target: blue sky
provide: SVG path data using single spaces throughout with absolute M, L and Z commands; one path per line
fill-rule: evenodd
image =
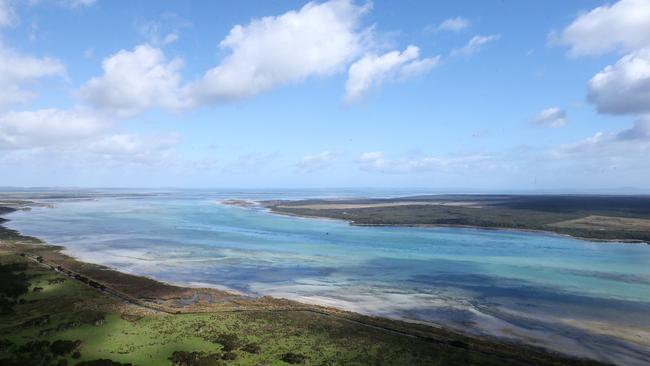
M 0 0 L 0 185 L 28 186 L 209 187 L 410 187 L 509 190 L 584 190 L 626 187 L 649 188 L 650 173 L 650 0 L 592 1 L 456 1 L 452 2 L 392 1 L 271 2 L 47 0 L 18 1 Z

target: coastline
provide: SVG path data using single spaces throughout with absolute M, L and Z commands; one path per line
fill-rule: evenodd
M 374 315 L 347 309 L 344 305 L 339 307 L 334 303 L 324 303 L 288 299 L 270 296 L 253 297 L 235 293 L 226 289 L 202 286 L 198 284 L 175 283 L 123 271 L 98 264 L 88 263 L 74 257 L 74 253 L 63 253 L 65 247 L 49 243 L 34 237 L 27 237 L 1 224 L 7 220 L 0 217 L 0 231 L 14 231 L 16 235 L 26 239 L 26 243 L 21 243 L 14 249 L 16 253 L 32 253 L 33 257 L 42 255 L 52 269 L 62 264 L 66 268 L 72 268 L 90 280 L 104 285 L 119 294 L 118 296 L 108 293 L 145 311 L 169 315 L 248 313 L 282 312 L 286 314 L 300 312 L 315 314 L 406 337 L 413 337 L 430 342 L 455 347 L 460 344 L 489 355 L 513 352 L 517 354 L 533 354 L 542 359 L 560 358 L 580 362 L 606 362 L 606 360 L 595 361 L 593 355 L 589 356 L 580 352 L 554 347 L 550 344 L 525 341 L 526 337 L 521 335 L 517 336 L 468 332 L 452 326 L 385 315 Z M 331 220 L 342 221 L 332 218 L 304 217 L 308 219 Z M 625 339 L 617 336 L 618 329 L 609 334 L 614 338 Z M 5 245 L 0 234 L 0 249 Z M 586 329 L 578 324 L 572 324 L 577 329 Z M 638 344 L 644 347 L 650 346 L 644 342 Z M 263 210 L 268 211 L 266 206 L 260 206 Z
M 127 273 L 108 267 L 79 260 L 70 255 L 63 253 L 64 247 L 50 244 L 37 238 L 25 236 L 14 230 L 6 228 L 3 224 L 8 220 L 0 217 L 0 247 L 31 259 L 57 272 L 66 273 L 70 277 L 85 283 L 103 293 L 145 310 L 167 314 L 188 314 L 242 312 L 308 312 L 351 322 L 362 326 L 408 337 L 412 337 L 453 347 L 470 348 L 477 352 L 495 355 L 508 354 L 508 357 L 532 357 L 538 360 L 553 360 L 552 364 L 559 360 L 579 362 L 598 363 L 575 355 L 558 352 L 554 350 L 501 337 L 470 334 L 441 325 L 368 315 L 333 307 L 267 296 L 259 297 L 251 297 L 220 289 L 175 284 L 140 275 Z M 13 232 L 15 238 L 6 240 L 6 232 Z
M 507 231 L 529 233 L 539 233 L 549 235 L 553 235 L 575 239 L 584 241 L 614 244 L 641 244 L 650 245 L 650 241 L 635 239 L 605 238 L 589 237 L 579 236 L 550 230 L 536 229 L 531 229 L 512 227 L 496 227 L 457 224 L 414 224 L 392 223 L 383 223 L 379 224 L 369 223 L 359 223 L 354 220 L 334 217 L 293 213 L 292 212 L 280 211 L 274 208 L 274 205 L 268 205 L 263 201 L 256 202 L 263 207 L 269 212 L 274 214 L 292 217 L 311 219 L 331 220 L 345 222 L 352 226 L 367 227 L 410 227 L 433 228 L 460 228 L 491 231 Z M 243 208 L 249 208 L 247 207 L 236 206 Z
M 546 230 L 527 229 L 502 227 L 487 227 L 467 225 L 439 224 L 371 224 L 357 223 L 352 220 L 347 220 L 343 219 L 312 215 L 305 215 L 279 211 L 275 211 L 272 207 L 265 206 L 268 212 L 279 215 L 302 218 L 311 219 L 330 220 L 342 222 L 346 222 L 350 225 L 364 227 L 401 227 L 446 228 L 460 228 L 491 231 L 508 231 L 528 233 L 539 233 L 549 235 L 553 235 L 586 241 L 616 244 L 643 244 L 650 245 L 650 242 L 641 240 L 629 239 L 615 239 L 593 238 L 583 237 Z

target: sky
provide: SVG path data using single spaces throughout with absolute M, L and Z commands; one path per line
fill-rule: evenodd
M 438 189 L 587 191 L 631 187 L 650 191 L 650 0 L 590 1 L 380 1 L 216 1 L 0 0 L 0 186 L 149 187 L 240 188 L 415 187 Z

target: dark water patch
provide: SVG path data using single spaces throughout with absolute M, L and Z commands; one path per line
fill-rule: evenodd
M 411 278 L 412 282 L 429 287 L 460 288 L 472 292 L 475 296 L 475 302 L 494 307 L 502 307 L 526 313 L 558 317 L 568 317 L 576 319 L 585 319 L 605 321 L 612 321 L 637 326 L 650 328 L 650 303 L 646 302 L 607 298 L 576 294 L 549 287 L 536 286 L 520 280 L 504 279 L 490 276 L 474 274 L 441 273 L 434 275 L 416 275 Z M 626 314 L 625 318 L 620 316 Z
M 613 273 L 609 272 L 595 271 L 584 270 L 564 269 L 558 270 L 563 273 L 567 273 L 579 276 L 590 277 L 632 284 L 637 284 L 650 285 L 650 278 L 638 275 L 630 274 Z

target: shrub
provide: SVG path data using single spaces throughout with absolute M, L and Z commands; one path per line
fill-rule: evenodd
M 0 264 L 0 278 L 3 278 L 0 282 L 0 295 L 2 295 L 11 298 L 16 298 L 28 292 L 29 290 L 29 286 L 25 272 L 26 266 L 21 263 L 10 263 L 8 264 Z
M 235 350 L 240 347 L 241 343 L 237 335 L 235 334 L 220 334 L 215 338 L 214 342 L 220 344 L 225 352 L 229 352 Z
M 36 327 L 45 325 L 49 323 L 49 315 L 44 315 L 39 317 L 28 320 L 21 324 L 22 327 Z
M 226 352 L 220 357 L 224 360 L 233 360 L 237 359 L 237 354 L 234 352 Z
M 225 362 L 221 360 L 221 355 L 219 354 L 210 354 L 210 355 L 202 357 L 196 360 L 191 363 L 191 366 L 224 366 Z
M 292 364 L 298 364 L 304 362 L 307 358 L 303 355 L 298 354 L 289 352 L 289 353 L 284 354 L 281 359 L 283 361 Z
M 19 347 L 18 352 L 21 353 L 35 353 L 42 354 L 49 353 L 50 349 L 50 342 L 42 340 L 40 341 L 32 341 L 25 344 Z
M 10 315 L 15 313 L 13 307 L 15 304 L 15 302 L 9 299 L 2 297 L 0 297 L 0 314 L 5 315 Z
M 202 355 L 202 353 L 198 352 L 174 351 L 168 359 L 174 364 L 180 366 L 188 366 L 193 365 L 195 361 L 199 359 Z
M 256 343 L 249 343 L 242 347 L 242 349 L 243 351 L 254 354 L 258 354 L 262 351 L 261 350 L 260 346 Z
M 63 356 L 69 354 L 75 350 L 81 344 L 80 340 L 73 341 L 65 340 L 56 340 L 50 345 L 50 349 L 53 354 L 57 356 Z
M 1 339 L 0 342 L 0 352 L 3 352 L 9 350 L 9 349 L 13 344 L 13 342 L 7 339 Z
M 132 366 L 132 364 L 130 363 L 121 363 L 107 359 L 96 359 L 98 360 L 86 361 L 80 362 L 75 365 L 77 366 Z

